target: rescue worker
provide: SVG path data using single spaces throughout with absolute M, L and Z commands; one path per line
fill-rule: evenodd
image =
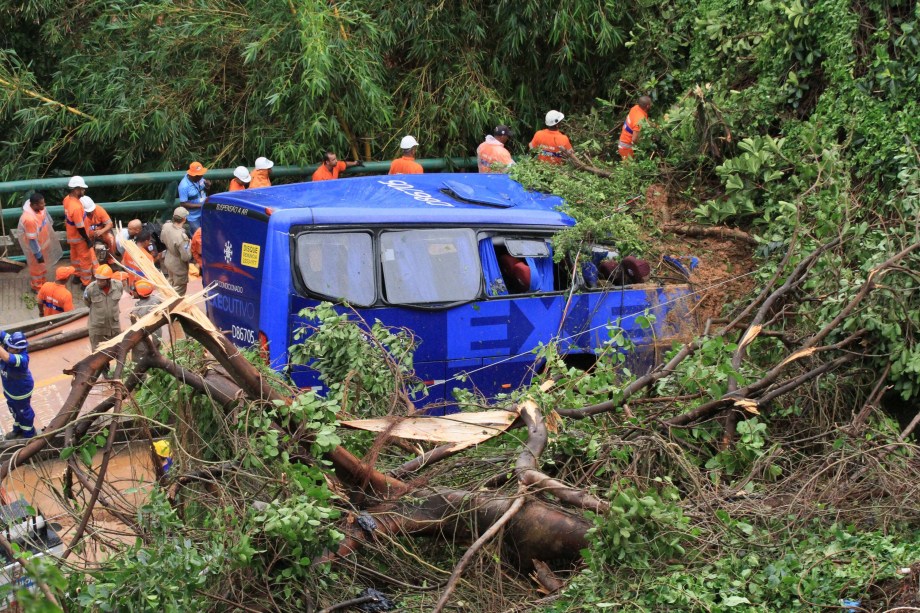
M 60 259 L 62 251 L 52 227 L 52 221 L 45 207 L 45 199 L 42 193 L 35 192 L 23 203 L 23 212 L 18 223 L 19 241 L 28 266 L 30 277 L 30 288 L 37 293 L 45 283 L 47 274 L 47 268 L 54 265 Z
M 252 177 L 245 166 L 239 166 L 233 170 L 234 177 L 230 180 L 229 189 L 230 192 L 244 190 L 250 187 Z
M 270 175 L 274 162 L 265 157 L 260 157 L 256 159 L 254 169 L 252 173 L 249 188 L 252 189 L 271 186 Z
M 90 237 L 103 243 L 107 250 L 107 259 L 110 263 L 114 261 L 114 254 L 116 253 L 115 236 L 113 230 L 114 225 L 109 215 L 104 208 L 97 204 L 88 196 L 84 196 L 80 198 L 85 214 L 85 222 Z
M 123 259 L 122 264 L 128 274 L 127 283 L 127 289 L 131 292 L 138 280 L 145 277 L 141 269 L 130 254 L 126 253 Z M 149 260 L 150 264 L 155 264 L 155 258 L 149 251 L 148 247 L 152 239 L 148 230 L 142 230 L 140 234 L 135 238 L 135 242 Z
M 71 292 L 67 289 L 68 282 L 75 273 L 74 266 L 63 266 L 56 270 L 54 282 L 46 282 L 40 289 L 37 296 L 37 300 L 40 317 L 46 317 L 72 311 L 74 307 Z
M 121 332 L 119 318 L 120 311 L 119 302 L 123 293 L 123 285 L 120 281 L 113 279 L 114 273 L 109 265 L 104 264 L 97 267 L 94 273 L 95 280 L 85 290 L 83 296 L 84 302 L 89 309 L 89 318 L 88 329 L 91 348 L 94 353 L 98 345 L 117 336 Z
M 323 156 L 323 160 L 312 176 L 312 181 L 318 181 L 338 179 L 341 172 L 348 168 L 358 166 L 363 166 L 363 162 L 359 161 L 353 162 L 338 161 L 336 154 L 331 151 L 327 151 Z
M 31 406 L 31 398 L 34 388 L 34 380 L 29 369 L 28 342 L 23 332 L 6 333 L 0 330 L 0 377 L 3 383 L 3 393 L 14 421 L 12 430 L 3 437 L 7 441 L 19 438 L 32 438 L 36 433 L 34 426 L 34 412 Z
M 483 143 L 479 145 L 476 151 L 479 173 L 506 173 L 514 163 L 505 145 L 513 136 L 511 129 L 504 125 L 500 125 L 495 128 L 492 135 L 487 135 Z
M 155 441 L 153 445 L 154 451 L 160 462 L 160 468 L 164 476 L 168 473 L 173 463 L 173 460 L 171 454 L 171 450 L 169 442 L 165 440 Z
M 142 318 L 153 310 L 154 308 L 162 303 L 160 297 L 154 294 L 154 285 L 145 279 L 140 279 L 135 284 L 132 291 L 133 297 L 137 300 L 134 306 L 130 312 L 130 318 L 132 323 Z M 141 342 L 132 349 L 132 358 L 134 362 L 138 362 L 141 358 L 149 352 L 149 348 L 146 342 Z M 155 347 L 159 346 L 162 333 L 162 327 L 151 333 L 150 339 Z
M 189 213 L 185 208 L 180 206 L 175 209 L 171 222 L 164 224 L 161 234 L 161 239 L 166 247 L 164 263 L 170 283 L 181 296 L 185 295 L 188 283 L 189 261 L 191 260 L 190 241 L 185 231 L 184 226 Z
M 182 207 L 189 211 L 187 222 L 192 233 L 200 226 L 201 208 L 207 196 L 207 191 L 210 187 L 210 182 L 202 177 L 208 170 L 198 161 L 191 163 L 186 175 L 178 185 L 178 196 Z
M 93 242 L 87 231 L 84 221 L 85 213 L 80 198 L 85 195 L 87 185 L 81 176 L 72 176 L 68 183 L 69 191 L 63 202 L 65 217 L 67 241 L 71 251 L 70 259 L 75 268 L 81 282 L 84 287 L 88 286 L 92 280 L 93 258 Z
M 418 143 L 413 136 L 408 135 L 402 138 L 400 145 L 402 152 L 402 157 L 397 159 L 392 162 L 388 173 L 389 175 L 400 174 L 423 174 L 424 171 L 421 165 L 415 161 Z
M 650 97 L 642 95 L 639 99 L 637 104 L 631 108 L 625 121 L 619 138 L 618 149 L 618 153 L 623 160 L 633 157 L 633 146 L 638 138 L 641 127 L 640 122 L 648 119 L 648 112 L 652 105 L 652 101 Z
M 122 243 L 129 240 L 135 241 L 139 235 L 143 232 L 149 235 L 150 239 L 146 244 L 146 249 L 157 263 L 161 260 L 165 251 L 165 247 L 160 240 L 160 233 L 162 226 L 158 223 L 143 223 L 138 219 L 134 219 L 129 222 L 127 228 L 122 228 L 120 232 L 116 235 L 116 247 L 120 256 L 126 253 Z
M 565 160 L 563 151 L 572 151 L 573 147 L 568 137 L 559 130 L 558 124 L 564 120 L 564 114 L 555 110 L 550 110 L 545 117 L 546 128 L 536 132 L 529 144 L 531 150 L 537 150 L 539 160 L 553 164 L 562 164 Z
M 129 240 L 133 241 L 143 228 L 142 222 L 138 219 L 133 219 L 115 235 L 115 242 L 118 255 L 121 256 L 126 252 L 122 244 Z
M 202 251 L 202 237 L 201 235 L 202 231 L 200 227 L 192 237 L 190 245 L 190 250 L 194 261 L 199 270 L 202 268 L 202 259 L 201 255 Z

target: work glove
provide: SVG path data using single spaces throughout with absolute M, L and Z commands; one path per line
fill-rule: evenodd
M 91 239 L 87 238 L 85 242 L 88 249 L 93 249 L 93 242 Z
M 36 261 L 39 263 L 44 263 L 44 259 L 43 255 L 40 254 L 36 256 Z

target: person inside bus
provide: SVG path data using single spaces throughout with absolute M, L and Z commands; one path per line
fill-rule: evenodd
M 501 272 L 507 288 L 510 293 L 523 293 L 529 291 L 531 286 L 531 269 L 523 259 L 512 256 L 507 253 L 502 253 L 498 259 Z

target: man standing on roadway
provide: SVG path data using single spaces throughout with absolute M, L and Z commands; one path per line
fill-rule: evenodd
M 539 160 L 552 164 L 560 164 L 564 162 L 563 151 L 572 151 L 572 146 L 568 137 L 559 130 L 558 124 L 563 121 L 564 116 L 560 111 L 552 110 L 546 114 L 545 119 L 546 128 L 536 132 L 529 144 L 529 148 L 537 151 Z
M 40 289 L 36 298 L 38 305 L 40 317 L 51 316 L 71 311 L 74 307 L 71 293 L 67 288 L 68 282 L 75 272 L 73 266 L 63 266 L 56 270 L 54 282 L 46 282 Z
M 113 271 L 109 265 L 104 264 L 97 267 L 94 274 L 95 280 L 84 290 L 83 301 L 89 309 L 88 333 L 92 351 L 94 352 L 99 344 L 116 337 L 121 332 L 119 318 L 120 311 L 119 303 L 123 293 L 123 286 L 120 281 L 113 279 Z
M 84 224 L 85 213 L 80 198 L 85 195 L 87 185 L 81 176 L 72 176 L 68 183 L 70 191 L 63 201 L 65 217 L 67 241 L 71 251 L 70 258 L 84 287 L 88 286 L 92 279 L 93 256 L 91 251 L 93 244 L 92 240 L 88 234 Z
M 45 197 L 40 193 L 35 191 L 23 205 L 23 212 L 18 223 L 19 242 L 26 259 L 30 275 L 30 288 L 37 293 L 46 281 L 47 268 L 54 265 L 61 256 L 61 249 L 52 227 L 52 221 L 45 208 Z
M 181 296 L 185 295 L 188 283 L 189 263 L 191 259 L 190 240 L 183 227 L 190 213 L 182 206 L 175 208 L 171 222 L 164 224 L 161 234 L 161 239 L 166 247 L 166 252 L 164 263 L 170 283 Z
M 509 126 L 500 125 L 495 128 L 492 135 L 486 135 L 484 142 L 477 147 L 477 157 L 479 173 L 507 173 L 509 168 L 515 164 L 505 146 L 513 135 Z
M 228 191 L 232 192 L 235 191 L 239 191 L 247 189 L 250 185 L 252 180 L 253 179 L 248 170 L 245 166 L 238 166 L 233 173 L 234 176 L 230 182 Z
M 388 173 L 389 175 L 400 174 L 423 174 L 424 171 L 421 165 L 415 161 L 418 143 L 413 136 L 408 135 L 402 138 L 400 145 L 402 156 L 392 162 Z
M 195 161 L 191 163 L 186 175 L 178 185 L 178 196 L 181 204 L 188 212 L 188 226 L 192 234 L 200 225 L 201 209 L 207 196 L 207 191 L 210 187 L 210 182 L 202 177 L 208 170 L 199 162 Z
M 312 176 L 312 181 L 318 181 L 338 179 L 341 172 L 348 168 L 356 166 L 363 166 L 363 162 L 359 161 L 353 162 L 338 161 L 336 154 L 332 151 L 328 151 L 323 155 L 323 160 Z
M 248 188 L 253 189 L 271 186 L 270 175 L 274 162 L 265 157 L 260 157 L 256 159 L 254 169 L 251 175 L 251 181 Z
M 643 96 L 638 99 L 638 104 L 632 107 L 623 126 L 619 140 L 618 149 L 618 153 L 624 161 L 634 156 L 633 147 L 638 137 L 641 127 L 640 122 L 648 119 L 648 112 L 652 105 L 651 97 Z
M 3 437 L 7 441 L 19 438 L 32 438 L 36 434 L 34 426 L 34 412 L 31 406 L 31 397 L 34 390 L 34 380 L 29 369 L 28 342 L 23 332 L 6 333 L 0 330 L 0 377 L 3 383 L 3 391 L 8 408 L 13 416 L 13 429 Z

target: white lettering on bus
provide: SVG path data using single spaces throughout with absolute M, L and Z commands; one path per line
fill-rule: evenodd
M 404 181 L 398 180 L 392 180 L 382 181 L 377 181 L 382 184 L 404 193 L 416 200 L 434 206 L 440 206 L 453 207 L 454 205 L 439 199 L 424 191 L 417 189 L 412 185 Z

